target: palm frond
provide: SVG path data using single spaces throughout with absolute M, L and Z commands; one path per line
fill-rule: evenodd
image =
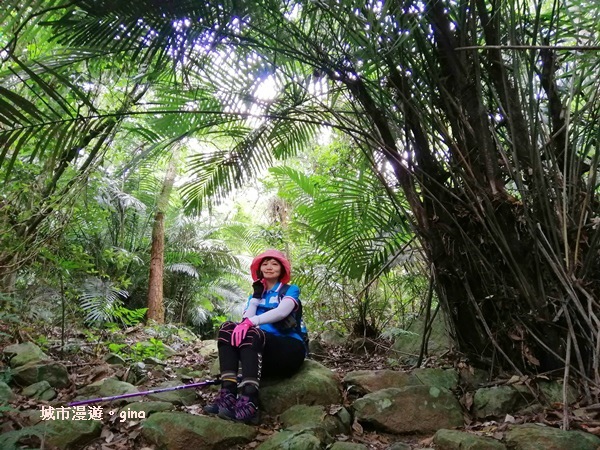
M 80 305 L 86 315 L 85 320 L 89 322 L 101 323 L 113 320 L 115 318 L 116 310 L 129 295 L 127 291 L 114 286 L 112 282 L 98 279 L 88 279 L 83 287 L 83 291 L 79 297 Z
M 198 278 L 199 274 L 197 270 L 193 265 L 185 263 L 176 263 L 165 266 L 165 270 L 173 272 L 181 273 L 193 278 Z
M 124 211 L 130 209 L 131 209 L 139 213 L 145 212 L 148 206 L 131 194 L 121 190 L 120 187 L 114 179 L 103 177 L 101 180 L 101 185 L 98 193 L 96 199 L 99 205 L 103 205 L 109 208 L 117 208 Z
M 341 175 L 316 188 L 316 181 L 288 167 L 279 167 L 271 170 L 281 183 L 281 191 L 295 192 L 288 198 L 293 202 L 296 212 L 302 215 L 317 244 L 327 252 L 330 263 L 340 268 L 341 273 L 352 278 L 369 278 L 381 270 L 411 238 L 412 234 L 409 229 L 406 217 L 401 216 L 376 177 L 369 171 Z
M 218 201 L 223 199 L 231 190 L 241 187 L 248 181 L 273 165 L 273 156 L 290 156 L 314 137 L 317 129 L 315 125 L 302 122 L 288 122 L 284 120 L 268 121 L 250 132 L 241 140 L 235 142 L 233 146 L 226 149 L 198 155 L 190 158 L 189 170 L 196 174 L 196 178 L 185 185 L 182 190 L 188 209 L 199 210 L 207 199 Z

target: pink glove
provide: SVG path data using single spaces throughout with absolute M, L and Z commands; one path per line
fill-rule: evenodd
M 252 322 L 247 318 L 246 318 L 233 329 L 231 341 L 232 346 L 237 347 L 242 343 L 250 327 L 254 326 Z

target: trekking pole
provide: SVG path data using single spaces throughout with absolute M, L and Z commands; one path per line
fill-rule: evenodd
M 221 384 L 221 380 L 217 378 L 213 380 L 207 380 L 203 382 L 189 384 L 146 391 L 99 398 L 92 399 L 72 402 L 67 405 L 69 407 L 116 400 L 152 394 L 191 388 L 200 387 L 211 385 L 216 385 Z

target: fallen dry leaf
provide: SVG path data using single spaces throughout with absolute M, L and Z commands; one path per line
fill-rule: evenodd
M 509 332 L 507 336 L 516 341 L 522 341 L 523 339 L 523 337 L 512 332 Z
M 540 364 L 539 360 L 535 357 L 531 351 L 527 346 L 523 346 L 523 349 L 522 353 L 531 365 L 540 366 Z
M 128 421 L 124 427 L 128 429 L 136 426 L 139 425 L 140 422 L 138 421 Z
M 496 431 L 498 431 L 498 432 L 507 430 L 509 427 L 509 423 L 501 423 L 503 424 L 499 424 Z
M 521 378 L 517 375 L 513 375 L 505 384 L 509 385 L 517 383 L 521 381 Z
M 428 447 L 432 445 L 433 443 L 433 436 L 419 441 L 419 445 Z
M 328 414 L 330 415 L 334 415 L 338 413 L 339 411 L 343 409 L 343 406 L 341 405 L 331 405 L 328 410 Z
M 470 411 L 473 404 L 474 398 L 474 393 L 472 392 L 466 392 L 462 397 L 462 402 L 464 407 L 469 411 Z
M 103 438 L 104 438 L 105 442 L 108 443 L 112 442 L 114 438 L 114 433 L 107 428 L 103 428 L 100 437 Z
M 363 434 L 363 428 L 357 420 L 355 419 L 352 425 L 352 429 L 359 435 Z
M 139 435 L 141 431 L 139 428 L 128 434 L 129 439 L 133 440 L 137 438 Z

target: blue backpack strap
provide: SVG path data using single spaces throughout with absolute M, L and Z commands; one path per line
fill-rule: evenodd
M 309 343 L 308 333 L 305 328 L 302 319 L 302 303 L 300 299 L 296 299 L 298 305 L 297 310 L 292 313 L 295 321 L 296 321 L 296 325 L 295 329 L 297 333 L 301 336 L 305 345 L 307 353 L 308 355 L 308 341 Z M 285 284 L 280 287 L 278 295 L 279 303 L 284 298 L 290 285 Z
M 278 294 L 278 298 L 280 303 L 281 301 L 286 294 L 290 286 L 289 284 L 283 284 L 280 288 Z
M 297 327 L 297 331 L 300 332 L 300 322 L 302 318 L 302 305 L 300 299 L 295 299 L 297 303 L 297 309 L 293 312 L 294 318 L 297 322 L 298 326 Z M 290 285 L 286 284 L 283 284 L 280 288 L 278 294 L 278 299 L 280 303 L 281 301 L 286 294 L 290 286 Z
M 302 308 L 300 299 L 295 299 L 297 303 L 298 306 L 296 310 L 291 313 L 293 316 L 294 320 L 296 320 L 298 324 L 300 323 L 302 312 Z M 285 284 L 283 284 L 280 288 L 278 294 L 278 298 L 280 304 L 281 301 L 285 296 L 290 286 L 291 285 Z

